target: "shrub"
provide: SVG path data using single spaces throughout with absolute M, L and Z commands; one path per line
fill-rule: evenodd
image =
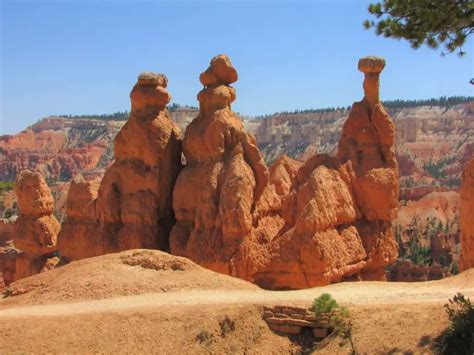
M 351 346 L 351 353 L 356 355 L 356 352 L 352 337 L 352 324 L 349 319 L 349 311 L 346 307 L 340 306 L 336 300 L 328 293 L 325 293 L 314 299 L 310 310 L 314 313 L 316 317 L 321 319 L 323 322 L 327 322 L 328 326 L 333 329 L 335 333 L 340 335 L 343 340 L 339 346 L 342 346 L 349 341 Z
M 325 315 L 329 315 L 340 308 L 340 307 L 335 299 L 333 299 L 331 295 L 327 293 L 325 293 L 320 296 L 314 299 L 311 307 L 310 310 L 315 313 L 315 316 L 319 318 Z
M 452 298 L 454 299 L 448 299 L 449 303 L 444 305 L 451 323 L 443 336 L 441 353 L 445 354 L 469 354 L 470 352 L 474 352 L 474 307 L 469 298 L 466 298 L 463 294 L 459 293 Z

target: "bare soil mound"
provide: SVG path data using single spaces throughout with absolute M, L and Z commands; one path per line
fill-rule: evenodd
M 122 296 L 127 296 L 151 293 L 162 293 L 174 291 L 209 290 L 254 290 L 258 287 L 242 280 L 213 272 L 199 266 L 185 258 L 175 256 L 156 250 L 131 250 L 120 253 L 105 255 L 76 261 L 51 271 L 16 281 L 3 291 L 8 298 L 3 300 L 0 309 L 8 305 L 46 304 L 84 300 L 94 300 Z
M 305 336 L 286 337 L 271 331 L 262 319 L 262 306 L 279 304 L 309 306 L 314 298 L 325 292 L 331 293 L 333 297 L 349 308 L 353 325 L 353 339 L 358 352 L 370 354 L 436 353 L 439 337 L 449 324 L 443 305 L 458 291 L 474 299 L 474 268 L 456 276 L 437 281 L 408 283 L 402 282 L 349 282 L 295 291 L 267 291 L 241 280 L 204 269 L 187 259 L 152 250 L 132 250 L 78 261 L 52 271 L 18 281 L 10 285 L 7 291 L 16 296 L 0 300 L 0 342 L 4 353 L 100 353 L 113 354 L 130 353 L 249 354 L 299 354 L 303 353 L 350 354 L 349 344 L 339 347 L 339 339 L 332 341 L 324 348 L 315 347 Z

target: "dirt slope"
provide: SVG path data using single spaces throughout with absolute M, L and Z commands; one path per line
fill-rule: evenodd
M 271 332 L 261 318 L 261 305 L 282 304 L 309 305 L 312 299 L 324 292 L 330 292 L 337 300 L 349 306 L 354 324 L 354 339 L 359 352 L 364 353 L 432 353 L 434 341 L 448 324 L 442 305 L 458 291 L 474 299 L 474 268 L 452 278 L 422 283 L 351 282 L 298 291 L 265 291 L 243 281 L 208 271 L 187 260 L 156 251 L 135 250 L 75 262 L 54 271 L 21 280 L 11 285 L 10 292 L 24 294 L 0 300 L 0 336 L 1 352 L 12 353 L 78 353 L 213 353 L 297 353 L 304 349 L 304 339 L 283 337 Z M 317 352 L 332 354 L 349 352 L 347 345 L 341 348 L 335 341 Z

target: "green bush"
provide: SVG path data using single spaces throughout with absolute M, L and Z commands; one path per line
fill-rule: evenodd
M 449 327 L 446 331 L 443 337 L 441 353 L 446 354 L 469 354 L 474 352 L 474 307 L 469 298 L 466 298 L 463 294 L 459 293 L 452 298 L 454 299 L 448 299 L 449 303 L 444 305 L 451 323 Z
M 356 352 L 352 337 L 352 324 L 349 319 L 350 314 L 347 308 L 339 305 L 337 301 L 328 293 L 325 293 L 314 299 L 310 309 L 322 322 L 326 322 L 329 328 L 333 329 L 338 334 L 342 337 L 343 340 L 339 346 L 342 346 L 349 341 L 351 346 L 351 353 L 356 355 Z
M 327 293 L 325 293 L 320 296 L 314 299 L 311 307 L 310 310 L 315 313 L 315 316 L 319 318 L 325 315 L 329 315 L 340 308 L 340 307 L 335 299 L 333 299 L 331 295 Z

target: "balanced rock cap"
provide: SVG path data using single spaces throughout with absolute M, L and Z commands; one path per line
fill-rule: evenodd
M 363 72 L 366 73 L 381 73 L 384 68 L 386 63 L 384 58 L 375 56 L 368 56 L 360 59 L 358 63 L 358 69 Z
M 216 85 L 228 85 L 238 80 L 238 75 L 236 70 L 231 63 L 230 58 L 226 55 L 221 54 L 216 56 L 211 60 L 210 65 L 207 70 L 200 75 L 200 79 L 201 83 L 205 86 Z
M 161 74 L 150 72 L 142 72 L 138 77 L 138 83 L 142 85 L 148 85 L 159 86 L 165 88 L 167 87 L 167 83 L 168 81 L 167 77 L 163 74 Z

